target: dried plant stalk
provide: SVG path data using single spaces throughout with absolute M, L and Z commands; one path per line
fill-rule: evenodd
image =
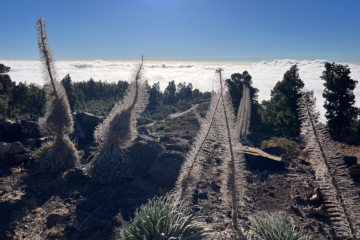
M 299 111 L 299 118 L 302 122 L 302 130 L 306 132 L 306 143 L 310 153 L 310 159 L 314 162 L 313 167 L 316 172 L 316 177 L 319 184 L 324 193 L 327 209 L 332 220 L 336 232 L 339 237 L 346 238 L 350 237 L 355 240 L 360 237 L 360 209 L 359 207 L 360 199 L 348 171 L 342 158 L 338 153 L 334 151 L 335 147 L 333 142 L 330 138 L 327 130 L 323 124 L 319 123 L 318 119 L 319 115 L 315 108 L 315 99 L 312 92 L 302 93 L 302 97 L 299 100 L 298 105 L 300 106 Z
M 44 88 L 46 92 L 46 103 L 45 116 L 39 119 L 39 124 L 40 130 L 43 135 L 52 136 L 56 137 L 53 147 L 43 159 L 44 163 L 49 166 L 52 170 L 64 170 L 68 168 L 76 166 L 78 161 L 78 156 L 75 148 L 71 146 L 66 138 L 67 134 L 72 132 L 74 123 L 72 117 L 71 112 L 66 93 L 62 85 L 56 80 L 55 62 L 52 53 L 47 34 L 46 25 L 45 21 L 42 17 L 37 20 L 37 34 L 38 44 L 45 82 Z
M 201 118 L 198 113 L 198 120 L 200 125 L 200 129 L 197 134 L 195 141 L 192 145 L 191 150 L 186 154 L 186 159 L 182 165 L 178 179 L 175 185 L 173 194 L 173 198 L 181 200 L 185 199 L 191 195 L 196 187 L 201 175 L 201 166 L 198 160 L 201 158 L 205 158 L 209 155 L 213 141 L 212 139 L 215 138 L 214 133 L 212 126 L 215 118 L 215 114 L 218 110 L 221 98 L 217 87 L 215 87 L 212 92 L 212 94 L 210 106 L 205 118 Z
M 201 126 L 191 150 L 187 155 L 186 159 L 182 166 L 180 173 L 173 195 L 173 199 L 183 199 L 190 196 L 197 184 L 201 175 L 201 166 L 198 160 L 201 158 L 206 158 L 210 153 L 212 145 L 216 140 L 221 143 L 222 149 L 221 155 L 223 160 L 223 173 L 222 177 L 223 181 L 222 191 L 225 197 L 224 199 L 226 203 L 231 204 L 232 208 L 233 227 L 238 230 L 237 215 L 237 203 L 242 200 L 243 194 L 242 194 L 244 182 L 243 174 L 244 164 L 244 159 L 240 151 L 239 138 L 237 132 L 231 130 L 236 128 L 235 116 L 228 91 L 222 76 L 222 69 L 218 69 L 216 73 L 213 86 L 214 88 L 209 109 L 205 118 L 203 119 L 198 116 L 197 117 Z
M 235 131 L 237 125 L 233 107 L 228 89 L 222 75 L 222 69 L 218 69 L 216 72 L 219 84 L 220 85 L 221 107 L 216 114 L 215 127 L 219 129 L 218 139 L 222 146 L 221 157 L 223 161 L 222 170 L 222 186 L 221 190 L 223 194 L 225 203 L 232 207 L 232 220 L 234 229 L 238 229 L 237 216 L 237 204 L 243 202 L 244 179 L 243 172 L 245 159 L 240 150 L 240 145 L 238 133 L 239 132 Z
M 243 90 L 242 99 L 241 99 L 237 115 L 237 120 L 236 129 L 240 137 L 240 139 L 246 139 L 246 135 L 249 129 L 250 123 L 251 110 L 250 93 L 250 89 L 245 85 L 243 85 Z
M 87 167 L 88 173 L 97 181 L 101 183 L 108 183 L 117 179 L 121 180 L 133 177 L 132 176 L 131 164 L 126 158 L 123 151 L 133 143 L 133 141 L 137 136 L 136 124 L 138 119 L 147 106 L 149 96 L 147 88 L 147 84 L 143 78 L 144 72 L 144 64 L 143 57 L 141 63 L 135 68 L 131 78 L 132 82 L 131 82 L 123 99 L 116 104 L 108 116 L 96 129 L 94 135 L 95 139 L 99 146 L 98 151 L 96 151 L 92 160 Z

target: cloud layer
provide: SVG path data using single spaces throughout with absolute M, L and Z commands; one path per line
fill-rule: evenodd
M 324 117 L 325 111 L 323 107 L 324 99 L 322 98 L 323 86 L 324 81 L 319 78 L 322 74 L 326 60 L 305 61 L 287 60 L 277 60 L 270 62 L 263 61 L 250 65 L 221 65 L 220 62 L 218 66 L 210 65 L 202 65 L 190 63 L 169 64 L 165 63 L 161 64 L 146 63 L 146 79 L 152 84 L 159 81 L 162 90 L 166 87 L 169 81 L 173 80 L 177 83 L 182 82 L 191 82 L 195 88 L 205 91 L 211 91 L 212 87 L 212 82 L 215 70 L 220 67 L 224 69 L 225 77 L 229 77 L 234 73 L 241 73 L 247 70 L 253 79 L 253 85 L 260 90 L 259 95 L 259 101 L 270 99 L 270 91 L 275 86 L 276 82 L 282 80 L 284 74 L 292 65 L 297 64 L 300 70 L 300 77 L 305 83 L 304 91 L 313 90 L 317 99 L 317 107 Z M 60 81 L 66 74 L 70 74 L 73 81 L 89 80 L 91 77 L 95 80 L 109 81 L 128 80 L 131 75 L 135 63 L 117 62 L 109 62 L 98 60 L 91 62 L 56 62 L 57 74 Z M 41 85 L 43 84 L 40 62 L 36 61 L 2 61 L 3 64 L 11 67 L 10 75 L 13 81 L 20 82 L 35 83 Z M 355 80 L 360 80 L 360 65 L 348 64 L 351 70 L 351 77 Z M 355 106 L 360 107 L 360 85 L 354 91 L 357 101 Z

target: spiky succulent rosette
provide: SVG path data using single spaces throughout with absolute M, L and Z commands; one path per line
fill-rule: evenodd
M 95 181 L 102 183 L 108 183 L 117 180 L 123 180 L 132 177 L 131 163 L 126 158 L 123 152 L 128 147 L 132 145 L 133 141 L 137 136 L 136 124 L 138 119 L 147 106 L 149 96 L 147 88 L 147 84 L 143 78 L 144 72 L 144 63 L 142 59 L 140 64 L 135 68 L 131 77 L 131 82 L 123 99 L 116 104 L 108 116 L 96 129 L 94 135 L 96 141 L 98 145 L 98 150 L 94 153 L 93 158 L 87 167 L 88 173 L 92 176 Z

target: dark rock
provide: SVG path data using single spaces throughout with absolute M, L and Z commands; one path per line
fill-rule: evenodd
M 161 143 L 165 142 L 169 142 L 169 141 L 172 136 L 165 136 L 160 138 L 160 142 L 163 142 Z
M 216 183 L 215 179 L 214 181 L 211 182 L 211 186 L 214 191 L 219 191 L 220 189 L 220 185 Z
M 193 138 L 193 137 L 189 135 L 186 135 L 184 136 L 179 137 L 186 140 L 192 140 Z
M 143 126 L 139 128 L 138 131 L 140 134 L 143 134 L 147 136 L 150 136 L 150 134 L 146 127 L 147 126 Z
M 21 124 L 18 122 L 13 121 L 11 120 L 5 119 L 1 124 L 2 127 L 1 136 L 2 141 L 7 142 L 21 141 L 22 139 L 22 133 Z
M 207 193 L 206 192 L 202 192 L 200 193 L 199 193 L 198 197 L 201 199 L 208 199 Z
M 276 146 L 277 147 L 269 147 L 261 150 L 269 154 L 278 156 L 285 155 L 286 155 L 286 150 L 284 148 Z
M 166 151 L 158 156 L 158 157 L 147 172 L 147 179 L 151 182 L 159 186 L 165 187 L 172 188 L 178 177 L 181 164 L 182 164 L 185 158 L 184 154 L 179 152 L 171 151 Z
M 346 165 L 349 167 L 357 164 L 357 157 L 353 156 L 344 156 L 343 159 Z
M 76 119 L 80 124 L 83 130 L 84 135 L 85 133 L 86 140 L 90 141 L 94 140 L 94 136 L 93 135 L 96 127 L 103 121 L 103 117 L 94 115 L 94 114 L 89 113 L 85 112 L 81 113 L 79 112 L 73 115 L 77 116 L 76 117 Z
M 0 143 L 0 159 L 4 160 L 12 158 L 14 155 L 16 160 L 14 161 L 19 160 L 20 162 L 25 159 L 22 157 L 20 155 L 26 153 L 27 151 L 25 147 L 19 142 L 14 142 L 10 143 Z M 16 156 L 15 155 L 19 155 L 18 156 Z
M 3 128 L 3 130 L 8 131 L 11 127 L 14 123 L 15 125 L 15 121 L 13 121 L 9 119 L 5 119 L 1 124 Z
M 31 121 L 32 120 L 21 120 L 21 125 L 23 136 L 25 136 L 31 138 L 41 138 L 40 132 L 38 124 L 35 120 Z
M 350 167 L 349 166 L 349 170 L 350 176 L 356 179 L 360 178 L 360 164 L 355 164 L 357 165 L 354 165 Z
M 87 212 L 91 212 L 95 210 L 98 206 L 99 205 L 94 202 L 95 201 L 89 200 L 85 200 L 81 202 L 78 205 L 78 207 L 82 210 Z
M 175 144 L 181 142 L 188 142 L 186 140 L 176 137 L 170 137 L 170 139 L 168 141 L 169 144 Z
M 85 177 L 83 173 L 80 169 L 69 169 L 64 175 L 64 179 L 69 183 L 74 184 L 78 184 L 83 181 Z
M 284 162 L 282 161 L 278 161 L 268 158 L 262 156 L 258 156 L 250 154 L 244 153 L 247 165 L 252 169 L 256 170 L 257 169 L 263 172 L 263 171 L 268 170 L 274 171 L 278 170 L 282 170 L 284 167 Z
M 135 174 L 140 175 L 146 174 L 150 167 L 155 161 L 160 153 L 161 153 L 166 150 L 164 148 L 158 141 L 148 140 L 140 136 L 134 141 L 134 144 L 127 149 L 127 153 L 126 154 L 127 156 L 134 165 L 136 168 Z
M 181 146 L 174 144 L 164 144 L 165 147 L 167 151 L 175 151 L 184 152 L 184 150 Z
M 47 218 L 48 221 L 52 221 L 55 222 L 60 221 L 63 217 L 62 215 L 58 214 L 54 213 L 56 214 L 49 214 Z
M 20 153 L 18 154 L 14 154 L 12 157 L 12 164 L 15 165 L 19 165 L 23 163 L 25 163 L 30 160 L 30 156 L 28 154 L 24 153 Z
M 79 122 L 84 123 L 89 123 L 97 125 L 101 123 L 102 123 L 103 119 L 103 117 L 94 115 L 94 114 L 89 113 L 85 112 L 84 111 L 81 115 L 81 117 L 79 121 Z
M 12 146 L 8 153 L 8 154 L 12 155 L 20 153 L 25 153 L 27 151 L 24 147 L 20 142 L 14 142 L 10 144 L 12 145 Z
M 72 115 L 74 123 L 75 132 L 76 136 L 80 139 L 85 139 L 86 137 L 83 129 L 81 125 L 78 121 L 76 117 L 76 113 L 73 113 Z
M 48 141 L 48 138 L 44 137 L 42 138 L 24 138 L 21 142 L 24 146 L 24 147 L 28 148 L 32 151 L 34 151 L 36 149 L 41 147 L 42 143 Z

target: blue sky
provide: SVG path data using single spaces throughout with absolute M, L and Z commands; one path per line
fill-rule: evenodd
M 56 60 L 138 60 L 143 53 L 148 60 L 199 61 L 255 61 L 281 59 L 313 60 L 320 59 L 343 62 L 360 62 L 360 1 L 336 1 L 308 0 L 294 1 L 290 0 L 282 1 L 200 0 L 70 0 L 48 0 L 44 1 L 28 0 L 1 1 L 0 60 L 39 60 L 39 55 L 37 47 L 35 24 L 38 17 L 43 16 L 47 23 L 49 39 Z

